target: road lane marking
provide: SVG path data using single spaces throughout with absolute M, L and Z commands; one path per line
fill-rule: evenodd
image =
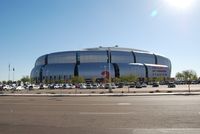
M 97 104 L 85 104 L 87 103 L 83 104 L 67 104 L 61 103 L 63 104 L 59 103 L 51 104 L 52 103 L 47 104 L 43 104 L 33 103 L 25 103 L 27 102 L 18 103 L 14 102 L 16 103 L 12 103 L 12 105 L 28 105 L 32 104 L 30 105 L 45 106 L 120 106 L 127 105 L 128 106 L 132 104 L 130 103 L 111 103 L 103 104 L 97 103 L 99 104 L 95 103 Z M 11 103 L 9 103 L 0 103 L 0 105 L 7 105 Z
M 156 129 L 133 129 L 133 133 L 136 134 L 158 134 L 162 133 L 163 134 L 168 133 L 166 134 L 171 133 L 169 134 L 173 133 L 180 134 L 178 133 L 183 133 L 183 134 L 185 133 L 190 134 L 188 133 L 192 134 L 196 134 L 200 132 L 200 129 L 198 128 L 160 128 Z
M 117 103 L 117 105 L 131 105 L 131 103 Z
M 198 128 L 163 128 L 147 129 L 143 128 L 145 129 L 140 128 L 142 129 L 132 128 L 109 128 L 112 130 L 127 130 L 131 131 L 132 129 L 132 134 L 173 134 L 171 133 L 176 134 L 198 134 L 200 133 L 200 129 Z
M 78 114 L 83 115 L 125 115 L 134 114 L 134 112 L 81 112 Z

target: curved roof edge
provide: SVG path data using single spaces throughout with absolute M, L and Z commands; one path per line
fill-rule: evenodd
M 101 47 L 91 48 L 87 48 L 83 50 L 93 51 L 97 50 L 95 51 L 101 50 L 105 50 L 118 51 L 131 51 L 144 52 L 148 52 L 149 54 L 149 51 L 137 49 L 129 48 L 117 47 L 119 46 L 111 47 L 105 47 L 99 46 Z
M 155 64 L 141 63 L 129 63 L 129 65 L 136 65 L 143 66 L 144 65 L 152 67 L 162 67 L 167 68 L 168 66 L 167 65 Z

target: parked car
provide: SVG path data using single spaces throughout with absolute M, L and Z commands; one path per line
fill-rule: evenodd
M 47 87 L 50 89 L 54 89 L 54 84 L 51 84 Z
M 80 89 L 86 89 L 86 85 L 84 84 L 80 84 Z
M 73 89 L 77 87 L 76 86 L 72 84 L 69 84 L 69 89 Z
M 101 89 L 105 89 L 105 85 L 104 84 L 100 84 L 99 88 Z
M 82 84 L 75 84 L 75 88 L 80 88 L 80 85 Z
M 33 89 L 40 89 L 40 85 L 33 85 Z
M 146 83 L 142 83 L 141 86 L 143 87 L 147 87 L 147 84 Z
M 127 87 L 131 88 L 135 88 L 135 84 L 133 83 L 132 83 Z
M 125 83 L 119 83 L 117 86 L 117 88 L 123 88 L 124 84 Z
M 15 90 L 18 91 L 24 90 L 26 89 L 22 86 L 17 86 Z
M 99 87 L 99 85 L 97 84 L 93 84 L 92 87 L 94 89 L 98 89 Z
M 168 88 L 175 88 L 176 86 L 174 82 L 169 82 L 168 84 Z
M 3 88 L 3 85 L 0 85 L 0 90 L 4 89 Z
M 13 89 L 13 87 L 9 85 L 4 85 L 3 88 L 5 90 L 9 90 Z
M 110 84 L 108 83 L 106 84 L 105 85 L 105 89 L 109 89 L 109 85 L 110 85 L 112 89 L 115 89 L 116 87 L 117 86 L 113 83 Z
M 140 83 L 136 83 L 135 88 L 142 88 L 142 85 Z
M 44 89 L 44 87 L 42 83 L 39 88 L 40 89 Z
M 152 87 L 159 87 L 159 83 L 157 82 L 153 82 Z
M 26 89 L 27 88 L 29 90 L 33 90 L 33 86 L 31 85 L 27 85 Z
M 89 83 L 87 83 L 86 86 L 87 89 L 92 89 L 92 85 Z
M 63 85 L 62 88 L 65 89 L 70 89 L 71 88 L 69 84 L 67 83 Z
M 44 83 L 43 87 L 44 89 L 48 89 L 48 85 L 45 85 Z
M 54 87 L 54 89 L 59 89 L 60 88 L 59 84 L 55 84 Z

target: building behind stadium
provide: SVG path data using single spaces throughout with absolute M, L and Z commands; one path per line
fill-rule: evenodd
M 140 78 L 153 78 L 160 77 L 169 78 L 171 74 L 171 61 L 167 58 L 158 54 L 155 54 L 147 51 L 135 49 L 127 48 L 122 48 L 115 46 L 117 47 L 108 47 L 90 48 L 82 50 L 74 51 L 69 51 L 52 53 L 44 55 L 40 57 L 36 60 L 35 65 L 31 72 L 31 78 L 37 83 L 58 81 L 62 80 L 63 81 L 67 81 L 74 76 L 80 76 L 86 79 L 91 79 L 95 78 L 99 80 L 103 79 L 109 75 L 112 78 L 130 75 L 134 75 Z

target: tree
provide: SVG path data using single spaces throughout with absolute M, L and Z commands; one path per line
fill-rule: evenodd
M 29 76 L 23 76 L 20 81 L 24 82 L 22 83 L 31 82 L 31 80 Z
M 123 82 L 136 82 L 138 79 L 139 78 L 135 75 L 134 75 L 130 74 L 132 75 L 122 76 L 120 77 L 120 81 Z
M 178 72 L 177 74 L 176 72 L 175 78 L 179 81 L 183 81 L 184 80 L 184 76 L 183 73 Z
M 2 81 L 3 84 L 5 85 L 7 82 L 6 81 Z
M 71 78 L 72 83 L 84 83 L 85 81 L 85 79 L 83 77 L 79 76 L 75 76 Z
M 197 80 L 198 79 L 197 74 L 194 70 L 186 70 L 182 71 L 182 73 L 178 72 L 175 77 L 176 77 L 177 80 L 182 80 L 186 81 L 191 80 Z
M 121 82 L 120 78 L 116 77 L 114 79 L 113 77 L 113 82 L 116 83 L 117 83 Z
M 155 77 L 154 80 L 156 82 L 163 82 L 164 81 L 164 77 Z
M 91 79 L 93 83 L 96 83 L 97 78 L 95 77 L 94 77 Z
M 8 85 L 12 84 L 12 82 L 13 81 L 9 80 L 7 82 Z
M 184 79 L 187 80 L 197 80 L 197 73 L 193 70 L 185 70 L 187 71 L 183 71 Z

